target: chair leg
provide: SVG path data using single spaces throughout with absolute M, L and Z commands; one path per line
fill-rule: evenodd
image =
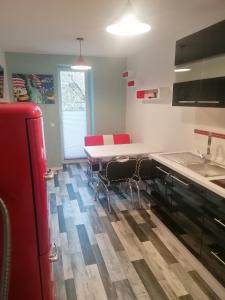
M 149 208 L 151 211 L 151 201 L 149 199 Z M 152 192 L 151 189 L 151 185 L 150 188 L 149 194 L 150 196 Z
M 92 182 L 93 178 L 93 173 L 92 166 L 89 164 L 87 172 L 88 178 L 88 183 L 89 187 L 91 182 Z
M 145 182 L 145 189 L 147 193 L 148 191 L 148 184 L 146 180 Z
M 128 184 L 130 191 L 131 196 L 131 200 L 133 208 L 134 208 L 134 203 L 133 192 L 131 183 L 129 180 Z
M 108 209 L 109 213 L 111 213 L 110 198 L 110 194 L 108 188 L 104 182 L 100 181 L 98 182 L 101 182 L 102 185 L 105 189 L 107 198 Z
M 108 206 L 108 210 L 110 214 L 112 213 L 110 203 L 110 196 L 108 188 L 107 189 L 107 200 Z
M 97 201 L 99 198 L 99 190 L 100 186 L 100 182 L 99 180 L 96 187 L 95 198 L 94 200 Z
M 149 200 L 147 205 L 150 210 L 151 208 L 151 204 L 150 200 Z M 151 195 L 151 182 L 150 184 L 149 195 Z M 146 188 L 148 184 L 147 181 L 145 182 L 146 186 Z M 147 190 L 146 191 L 147 193 Z
M 140 209 L 142 207 L 141 204 L 140 189 L 139 185 L 140 181 L 139 182 L 135 181 L 134 182 L 135 186 L 136 186 L 138 197 L 138 205 Z
M 137 183 L 137 181 L 132 179 L 130 182 L 132 183 L 130 184 L 134 184 L 137 191 L 138 199 L 138 207 L 141 208 L 142 207 L 141 204 L 140 188 L 140 186 L 139 186 L 141 182 L 140 179 Z
M 122 183 L 121 184 L 120 182 L 119 187 L 121 194 L 123 191 L 122 187 Z

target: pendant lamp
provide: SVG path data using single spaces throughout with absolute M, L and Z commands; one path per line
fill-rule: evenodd
M 76 70 L 90 70 L 92 67 L 86 63 L 82 55 L 82 53 L 81 44 L 84 39 L 81 37 L 80 37 L 76 39 L 79 43 L 79 46 L 80 52 L 79 56 L 75 61 L 73 65 L 71 65 L 71 69 Z
M 133 7 L 132 6 L 130 0 L 128 0 L 125 11 L 121 18 L 120 18 L 115 22 L 106 27 L 106 31 L 112 34 L 122 36 L 130 36 L 142 34 L 147 32 L 150 31 L 151 27 L 149 24 L 142 22 L 136 18 Z

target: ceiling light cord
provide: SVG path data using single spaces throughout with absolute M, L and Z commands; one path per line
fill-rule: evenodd
M 80 56 L 79 54 L 80 58 L 82 57 L 81 52 L 82 54 L 82 48 L 81 43 L 83 40 L 83 38 L 79 37 L 77 39 L 79 42 L 79 50 Z
M 79 40 L 80 52 L 80 58 L 81 56 L 81 40 Z

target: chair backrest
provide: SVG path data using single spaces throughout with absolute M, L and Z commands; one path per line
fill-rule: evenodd
M 135 158 L 119 157 L 120 158 L 117 157 L 107 163 L 106 168 L 106 177 L 109 181 L 114 182 L 125 181 L 132 178 L 134 176 L 136 169 L 137 160 Z
M 94 146 L 100 145 L 119 144 L 130 144 L 131 142 L 129 134 L 113 134 L 111 135 L 99 135 L 85 136 L 84 141 L 85 146 Z
M 92 146 L 103 145 L 104 143 L 103 139 L 103 135 L 95 135 L 91 136 L 85 136 L 84 140 L 85 144 L 85 146 Z
M 153 178 L 154 176 L 155 171 L 154 166 L 153 160 L 148 158 L 142 158 L 138 160 L 137 164 L 136 175 L 143 180 L 147 180 Z
M 114 144 L 130 144 L 131 142 L 129 134 L 114 134 L 113 136 Z

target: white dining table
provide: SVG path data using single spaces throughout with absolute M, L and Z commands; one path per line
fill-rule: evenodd
M 142 156 L 150 154 L 151 150 L 150 146 L 144 143 L 132 143 L 130 144 L 118 144 L 106 145 L 90 146 L 86 146 L 85 145 L 84 150 L 88 157 L 89 157 L 98 161 L 99 161 L 100 167 L 101 169 L 101 162 L 104 160 L 112 158 L 118 156 L 138 156 Z

